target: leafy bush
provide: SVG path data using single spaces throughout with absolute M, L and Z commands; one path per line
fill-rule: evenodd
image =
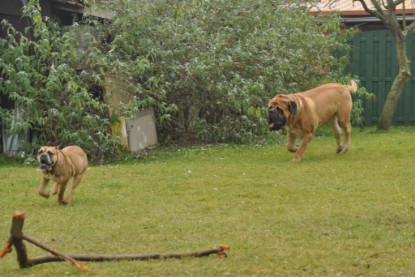
M 23 15 L 32 21 L 31 28 L 27 28 L 24 33 L 18 33 L 7 21 L 2 21 L 2 27 L 7 30 L 7 37 L 0 40 L 0 91 L 14 102 L 14 109 L 0 109 L 0 113 L 4 124 L 9 127 L 12 132 L 26 131 L 30 129 L 39 132 L 38 144 L 59 145 L 64 146 L 74 144 L 81 146 L 86 150 L 92 160 L 99 162 L 115 155 L 120 149 L 120 145 L 116 138 L 112 137 L 109 132 L 109 124 L 106 106 L 93 91 L 94 86 L 100 83 L 100 76 L 97 72 L 90 68 L 82 70 L 78 69 L 82 61 L 76 47 L 78 43 L 77 38 L 76 23 L 73 30 L 65 32 L 55 23 L 47 18 L 43 19 L 37 7 L 37 1 L 33 1 L 24 7 Z
M 117 114 L 127 116 L 132 115 L 145 108 L 151 108 L 155 111 L 159 137 L 162 142 L 174 141 L 243 142 L 268 133 L 266 111 L 267 101 L 278 93 L 291 93 L 343 78 L 343 69 L 347 61 L 349 31 L 341 30 L 339 17 L 316 18 L 310 15 L 302 1 L 253 1 L 169 1 L 165 0 L 145 1 L 120 0 L 110 5 L 115 14 L 111 22 L 97 22 L 87 18 L 83 19 L 93 31 L 86 34 L 88 49 L 82 53 L 79 48 L 79 26 L 76 22 L 70 30 L 64 30 L 51 20 L 40 16 L 37 0 L 32 0 L 25 6 L 24 15 L 32 21 L 32 27 L 20 34 L 6 22 L 1 23 L 9 35 L 0 41 L 0 91 L 15 103 L 15 110 L 0 109 L 1 116 L 12 131 L 35 130 L 40 134 L 38 144 L 76 144 L 85 148 L 93 160 L 100 161 L 116 156 L 122 150 L 119 141 L 110 134 L 110 116 L 99 89 L 102 85 L 104 75 L 118 76 L 134 94 L 134 100 L 119 107 Z M 357 109 L 354 114 L 358 118 L 361 110 Z
M 123 71 L 136 86 L 137 103 L 140 107 L 153 106 L 160 118 L 168 119 L 158 124 L 163 139 L 191 138 L 206 141 L 243 141 L 267 132 L 266 109 L 268 100 L 276 94 L 300 91 L 330 81 L 336 81 L 342 76 L 347 54 L 349 32 L 340 29 L 339 17 L 316 18 L 310 15 L 300 1 L 292 1 L 288 6 L 286 1 L 167 1 L 133 1 L 121 0 L 116 4 L 114 20 L 107 31 L 113 36 L 107 61 L 114 70 Z

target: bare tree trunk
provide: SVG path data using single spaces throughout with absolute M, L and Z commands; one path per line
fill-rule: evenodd
M 361 3 L 366 12 L 380 19 L 385 26 L 391 31 L 396 48 L 396 54 L 399 68 L 399 72 L 395 79 L 389 92 L 380 117 L 378 123 L 378 129 L 383 130 L 388 130 L 391 125 L 393 116 L 400 98 L 408 80 L 411 76 L 410 63 L 407 57 L 405 40 L 408 32 L 415 30 L 415 24 L 413 23 L 406 28 L 404 23 L 404 30 L 402 30 L 400 25 L 396 16 L 396 7 L 401 4 L 403 5 L 403 9 L 405 9 L 404 0 L 353 0 Z
M 406 47 L 405 40 L 406 36 L 397 28 L 390 28 L 392 33 L 393 38 L 395 42 L 396 48 L 396 52 L 399 70 L 399 72 L 394 81 L 388 94 L 380 117 L 378 123 L 378 129 L 383 130 L 388 130 L 391 126 L 394 113 L 398 104 L 400 98 L 404 90 L 407 83 L 411 76 L 410 64 L 406 52 Z

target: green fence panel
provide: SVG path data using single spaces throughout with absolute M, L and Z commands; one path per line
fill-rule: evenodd
M 364 115 L 366 125 L 371 126 L 376 125 L 381 113 L 388 93 L 394 80 L 398 73 L 398 69 L 396 57 L 396 49 L 390 31 L 385 30 L 362 32 L 356 34 L 351 41 L 352 50 L 351 57 L 351 73 L 360 77 L 361 85 L 376 96 L 376 101 L 366 101 L 364 105 L 365 111 Z M 412 77 L 407 84 L 406 88 L 401 97 L 394 115 L 393 121 L 393 125 L 415 125 L 415 77 Z M 411 66 L 411 71 L 415 76 L 415 35 L 410 33 L 407 38 L 407 54 L 410 61 L 412 61 Z

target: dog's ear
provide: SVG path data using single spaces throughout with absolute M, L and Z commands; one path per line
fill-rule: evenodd
M 290 101 L 289 103 L 288 101 L 288 109 L 291 114 L 295 115 L 297 112 L 297 106 L 295 102 L 294 101 Z

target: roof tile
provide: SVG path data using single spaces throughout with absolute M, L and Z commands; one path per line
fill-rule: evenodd
M 363 7 L 359 1 L 347 0 L 318 0 L 313 3 L 315 4 L 310 4 L 310 9 L 311 13 L 316 14 L 320 14 L 325 15 L 329 14 L 338 13 L 343 16 L 367 16 L 368 14 Z M 415 0 L 405 0 L 405 14 L 415 14 Z M 397 7 L 396 12 L 398 14 L 402 14 L 403 12 L 402 8 L 402 4 Z M 372 7 L 370 1 L 366 1 L 369 7 Z

